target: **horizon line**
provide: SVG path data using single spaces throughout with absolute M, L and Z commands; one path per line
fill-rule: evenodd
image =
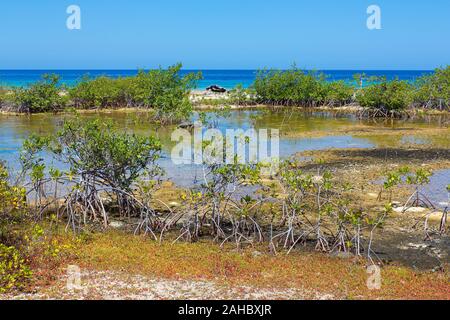
M 23 68 L 19 68 L 15 69 L 11 68 L 5 68 L 7 69 L 0 68 L 0 71 L 128 71 L 151 70 L 156 70 L 159 68 L 72 68 L 33 68 L 29 69 Z M 433 71 L 438 68 L 443 68 L 441 67 L 430 69 L 381 69 L 347 68 L 335 68 L 337 69 L 329 68 L 297 68 L 300 70 L 305 70 L 312 71 L 316 70 L 321 71 Z M 272 70 L 290 70 L 290 68 L 277 68 L 266 67 L 262 68 L 239 68 L 235 69 L 229 68 L 183 68 L 180 70 L 187 71 L 246 71 L 265 70 L 263 69 Z M 161 69 L 167 69 L 166 67 Z

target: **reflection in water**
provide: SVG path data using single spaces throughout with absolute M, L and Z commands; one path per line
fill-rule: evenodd
M 450 169 L 448 170 L 441 170 L 434 172 L 432 177 L 430 179 L 430 183 L 424 187 L 424 193 L 427 197 L 432 203 L 437 205 L 441 208 L 450 207 L 450 191 L 447 191 L 447 187 L 450 183 Z
M 405 138 L 397 135 L 380 137 L 370 136 L 365 136 L 354 137 L 350 135 L 338 136 L 326 136 L 318 138 L 311 138 L 299 137 L 300 134 L 315 131 L 329 132 L 355 125 L 367 125 L 379 128 L 394 129 L 404 125 L 412 128 L 423 128 L 436 127 L 448 121 L 446 118 L 419 118 L 406 121 L 390 120 L 377 121 L 371 120 L 361 120 L 351 115 L 340 115 L 329 112 L 293 112 L 292 108 L 288 111 L 274 112 L 252 111 L 232 111 L 227 115 L 208 113 L 208 119 L 223 132 L 227 129 L 280 129 L 280 156 L 287 157 L 304 150 L 319 150 L 331 148 L 367 148 L 387 145 L 391 146 L 413 141 L 415 143 L 429 143 L 429 138 L 416 137 L 413 132 Z M 109 112 L 83 114 L 78 116 L 86 119 L 99 118 L 112 121 L 121 129 L 143 135 L 156 135 L 162 142 L 164 155 L 160 162 L 167 172 L 167 176 L 177 183 L 184 186 L 190 185 L 195 178 L 201 179 L 203 175 L 201 168 L 193 165 L 175 166 L 169 158 L 170 152 L 175 143 L 171 141 L 171 134 L 176 126 L 156 126 L 151 120 L 149 112 L 131 112 L 115 111 Z M 12 169 L 18 168 L 18 152 L 24 139 L 32 133 L 47 135 L 54 134 L 65 118 L 70 118 L 76 116 L 71 114 L 57 115 L 47 114 L 23 116 L 0 115 L 0 158 L 6 161 Z M 441 137 L 436 139 L 448 139 L 448 137 Z M 193 121 L 199 117 L 193 116 Z

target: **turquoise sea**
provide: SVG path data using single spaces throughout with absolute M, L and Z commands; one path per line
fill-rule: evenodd
M 25 86 L 37 81 L 45 74 L 54 73 L 60 75 L 63 83 L 70 86 L 73 85 L 84 76 L 96 77 L 104 75 L 112 77 L 119 77 L 135 75 L 138 70 L 0 70 L 0 86 L 12 87 Z M 254 80 L 257 72 L 256 70 L 182 70 L 182 74 L 198 71 L 202 71 L 204 79 L 199 82 L 198 89 L 204 89 L 209 86 L 215 84 L 230 89 L 241 83 L 245 87 L 250 86 Z M 422 75 L 431 73 L 433 71 L 425 70 L 418 71 L 398 70 L 318 70 L 325 74 L 330 81 L 335 80 L 353 81 L 353 75 L 359 73 L 364 73 L 370 76 L 384 76 L 389 79 L 393 79 L 398 78 L 402 80 L 413 81 Z

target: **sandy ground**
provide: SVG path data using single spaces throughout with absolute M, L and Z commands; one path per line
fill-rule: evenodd
M 81 272 L 81 278 L 65 275 L 51 287 L 41 289 L 37 288 L 35 293 L 0 295 L 0 300 L 109 300 L 235 300 L 303 300 L 307 299 L 320 300 L 336 299 L 333 295 L 321 294 L 295 288 L 277 289 L 262 289 L 248 286 L 234 287 L 229 287 L 206 281 L 169 280 L 152 278 L 140 275 L 133 275 L 115 272 L 86 270 Z M 72 280 L 80 278 L 80 282 Z

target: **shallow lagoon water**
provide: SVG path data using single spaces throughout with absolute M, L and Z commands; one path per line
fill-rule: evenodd
M 363 148 L 382 147 L 385 143 L 398 144 L 414 142 L 420 144 L 427 144 L 427 140 L 413 134 L 406 136 L 390 137 L 389 141 L 382 137 L 371 136 L 363 137 L 356 137 L 349 135 L 326 135 L 330 131 L 362 124 L 384 128 L 395 128 L 406 125 L 401 121 L 380 121 L 376 122 L 360 120 L 350 115 L 338 115 L 328 112 L 273 112 L 269 113 L 260 111 L 232 111 L 226 115 L 208 113 L 208 117 L 211 123 L 223 132 L 227 129 L 278 129 L 280 133 L 280 157 L 285 158 L 299 152 L 309 150 L 323 150 L 331 148 Z M 201 167 L 193 165 L 174 165 L 170 158 L 170 152 L 175 143 L 171 141 L 171 134 L 176 126 L 157 127 L 151 122 L 149 113 L 132 111 L 128 112 L 117 111 L 113 112 L 92 113 L 80 114 L 81 119 L 98 118 L 108 119 L 114 122 L 119 129 L 144 135 L 156 135 L 163 143 L 163 156 L 159 163 L 166 171 L 166 176 L 180 186 L 191 186 L 195 178 L 200 179 L 203 175 Z M 0 159 L 4 160 L 13 171 L 18 168 L 18 152 L 24 139 L 32 133 L 47 135 L 55 133 L 64 119 L 74 117 L 70 114 L 40 114 L 27 116 L 0 115 Z M 435 127 L 440 122 L 431 121 L 424 118 L 406 122 L 408 125 L 416 127 Z M 309 138 L 304 137 L 304 133 L 313 132 L 322 131 L 325 136 Z M 192 120 L 196 119 L 195 115 Z
M 450 169 L 445 170 L 439 170 L 433 173 L 433 175 L 430 179 L 430 183 L 424 187 L 423 192 L 429 200 L 439 208 L 443 209 L 450 208 L 450 191 L 447 191 L 447 187 L 450 183 Z

